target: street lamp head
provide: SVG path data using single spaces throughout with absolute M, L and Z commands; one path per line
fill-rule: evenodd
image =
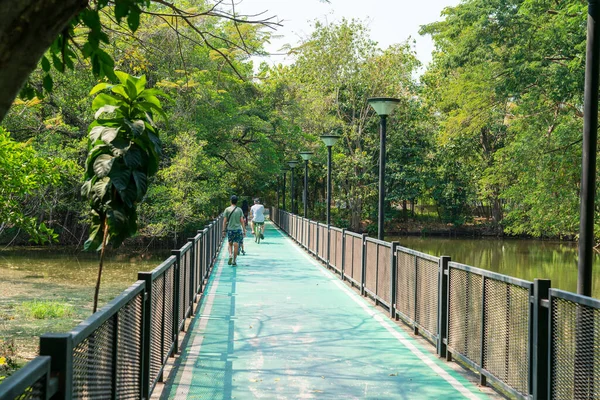
M 378 115 L 382 116 L 386 116 L 390 114 L 398 104 L 400 100 L 396 98 L 374 97 L 367 100 L 368 102 Z
M 306 161 L 310 160 L 313 157 L 314 153 L 315 152 L 309 151 L 304 151 L 300 152 L 300 155 L 303 160 Z
M 297 166 L 298 162 L 299 161 L 294 160 L 290 160 L 289 162 L 288 160 L 288 164 L 291 169 L 293 169 Z
M 329 134 L 331 135 L 321 135 L 320 137 L 327 147 L 330 147 L 334 145 L 340 138 L 340 136 L 338 135 L 333 135 Z
M 285 174 L 286 173 L 291 169 L 287 166 L 283 166 L 281 169 L 281 172 Z

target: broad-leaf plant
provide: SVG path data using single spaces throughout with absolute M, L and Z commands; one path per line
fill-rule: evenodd
M 89 126 L 89 135 L 88 155 L 85 167 L 85 182 L 81 188 L 82 196 L 88 197 L 91 210 L 91 220 L 90 234 L 84 246 L 85 250 L 94 249 L 101 251 L 99 271 L 94 300 L 94 312 L 96 311 L 105 249 L 109 244 L 116 248 L 127 238 L 135 234 L 137 230 L 137 205 L 143 198 L 148 188 L 148 178 L 157 173 L 161 151 L 161 142 L 154 120 L 155 114 L 166 120 L 160 101 L 157 96 L 167 96 L 158 89 L 146 89 L 146 76 L 135 77 L 123 72 L 115 71 L 120 84 L 100 83 L 91 90 L 90 95 L 97 94 L 92 103 L 92 108 L 95 112 L 95 119 Z

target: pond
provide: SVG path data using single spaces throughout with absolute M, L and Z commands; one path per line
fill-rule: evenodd
M 98 255 L 94 253 L 83 253 L 70 248 L 51 248 L 14 247 L 0 251 L 0 358 L 16 359 L 18 363 L 37 355 L 38 336 L 47 332 L 67 332 L 92 313 L 92 304 L 98 268 Z M 149 253 L 122 253 L 109 255 L 104 264 L 99 302 L 99 307 L 107 303 L 137 280 L 137 271 L 151 271 L 170 255 L 170 250 L 162 250 Z M 0 364 L 0 376 L 2 368 Z
M 551 279 L 553 287 L 569 291 L 576 292 L 577 288 L 577 268 L 578 252 L 577 243 L 569 242 L 515 239 L 481 238 L 476 239 L 468 238 L 416 237 L 386 237 L 388 241 L 395 240 L 405 247 L 437 256 L 445 255 L 450 256 L 453 261 L 531 281 L 535 278 Z M 594 297 L 600 298 L 600 255 L 596 252 L 595 257 L 592 286 Z

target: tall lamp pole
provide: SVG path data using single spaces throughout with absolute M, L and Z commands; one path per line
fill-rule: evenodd
M 283 185 L 282 196 L 283 204 L 282 209 L 285 210 L 286 210 L 286 176 L 288 169 L 289 171 L 288 167 L 284 167 L 282 168 L 283 176 Z
M 309 218 L 307 217 L 308 203 L 308 193 L 307 195 L 308 187 L 308 165 L 310 160 L 314 154 L 314 152 L 308 151 L 303 151 L 299 153 L 305 163 L 304 180 L 303 202 L 304 206 L 304 218 Z
M 290 176 L 291 174 L 291 213 L 293 214 L 295 213 L 294 202 L 294 177 L 295 167 L 297 166 L 298 162 L 299 161 L 291 160 L 287 162 L 291 170 Z
M 580 197 L 580 226 L 577 294 L 592 296 L 592 272 L 594 237 L 594 227 L 596 154 L 598 122 L 598 105 L 600 50 L 600 5 L 597 0 L 588 0 L 587 39 L 584 97 L 584 119 L 582 165 L 582 173 Z
M 320 137 L 327 147 L 328 153 L 327 178 L 327 224 L 329 228 L 330 222 L 330 218 L 331 196 L 331 181 L 332 159 L 332 153 L 331 149 L 334 144 L 339 140 L 340 136 L 336 135 L 321 135 Z
M 393 98 L 388 98 L 379 97 L 375 98 L 369 98 L 368 102 L 375 111 L 380 117 L 380 146 L 379 169 L 379 187 L 378 222 L 378 240 L 384 240 L 384 223 L 385 211 L 384 207 L 385 193 L 385 184 L 384 180 L 385 172 L 386 150 L 386 125 L 387 117 L 399 103 L 399 99 Z

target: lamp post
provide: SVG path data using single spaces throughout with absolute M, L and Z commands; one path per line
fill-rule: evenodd
M 301 159 L 303 159 L 305 163 L 304 184 L 303 200 L 304 208 L 304 218 L 307 218 L 307 211 L 308 209 L 307 204 L 308 176 L 308 164 L 314 153 L 310 151 L 304 151 L 300 152 Z
M 379 187 L 378 222 L 378 240 L 384 240 L 384 220 L 385 212 L 384 208 L 385 190 L 384 176 L 385 174 L 386 147 L 386 125 L 387 117 L 399 103 L 399 99 L 393 98 L 388 98 L 379 97 L 375 98 L 369 98 L 368 102 L 375 111 L 380 117 L 380 146 L 379 169 Z
M 282 196 L 283 204 L 282 209 L 285 210 L 286 210 L 286 176 L 287 172 L 289 169 L 288 167 L 284 167 L 282 168 L 283 176 L 283 185 Z
M 291 212 L 293 215 L 294 211 L 294 171 L 299 161 L 291 160 L 287 162 L 291 170 L 290 176 L 291 174 Z
M 330 222 L 330 216 L 331 194 L 331 171 L 332 167 L 331 154 L 332 156 L 331 150 L 332 146 L 339 140 L 340 136 L 336 135 L 321 135 L 320 137 L 327 147 L 328 151 L 327 179 L 327 224 L 329 228 Z

